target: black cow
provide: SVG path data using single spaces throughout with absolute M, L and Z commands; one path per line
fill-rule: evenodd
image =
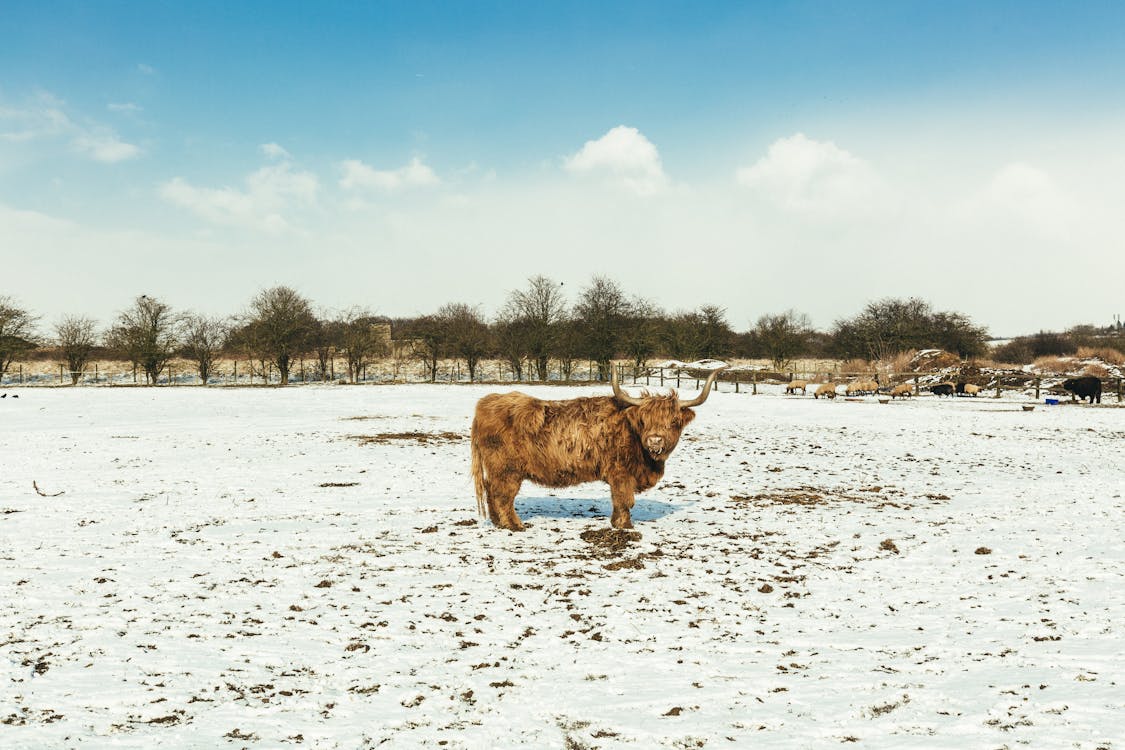
M 1092 376 L 1073 378 L 1065 380 L 1062 384 L 1063 389 L 1072 393 L 1080 399 L 1089 399 L 1089 403 L 1101 403 L 1102 383 L 1099 378 Z
M 929 389 L 935 396 L 953 396 L 955 388 L 954 384 L 950 383 L 940 383 L 930 387 Z

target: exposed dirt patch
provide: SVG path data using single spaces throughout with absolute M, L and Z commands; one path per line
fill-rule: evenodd
M 398 442 L 413 441 L 421 444 L 458 442 L 466 438 L 463 434 L 447 431 L 437 433 L 415 432 L 381 433 L 369 435 L 348 435 L 348 439 L 358 441 L 361 445 L 374 444 L 386 444 Z
M 603 566 L 606 570 L 635 569 L 642 569 L 645 567 L 643 562 L 639 556 L 635 558 L 626 558 Z
M 606 528 L 583 531 L 579 537 L 602 551 L 618 552 L 626 548 L 629 544 L 640 541 L 641 536 L 639 532 L 621 529 Z
M 892 487 L 874 486 L 859 488 L 853 491 L 809 486 L 798 486 L 789 488 L 782 488 L 752 495 L 732 495 L 731 500 L 737 504 L 782 505 L 799 506 L 817 506 L 840 502 L 849 502 L 873 504 L 877 507 L 909 507 L 911 503 L 900 500 L 906 494 L 901 490 Z
M 319 484 L 319 487 L 324 488 L 337 488 L 358 486 L 359 482 L 324 482 Z

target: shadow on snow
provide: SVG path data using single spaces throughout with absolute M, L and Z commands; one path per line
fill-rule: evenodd
M 525 520 L 540 518 L 608 518 L 612 511 L 612 504 L 609 497 L 587 498 L 535 497 L 516 497 L 516 512 Z M 631 514 L 634 522 L 645 522 L 657 520 L 677 511 L 682 507 L 667 502 L 637 498 Z

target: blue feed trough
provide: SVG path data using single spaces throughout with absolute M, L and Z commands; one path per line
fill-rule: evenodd
M 1048 405 L 1058 405 L 1059 403 L 1059 399 L 1055 398 L 1046 398 L 1044 402 Z

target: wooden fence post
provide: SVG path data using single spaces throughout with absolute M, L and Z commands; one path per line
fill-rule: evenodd
M 1041 378 L 1037 377 L 1035 380 L 1035 395 L 1034 397 L 1037 402 L 1040 398 L 1041 382 Z
M 758 391 L 757 390 L 758 374 L 756 370 L 752 372 L 752 395 L 757 395 Z

